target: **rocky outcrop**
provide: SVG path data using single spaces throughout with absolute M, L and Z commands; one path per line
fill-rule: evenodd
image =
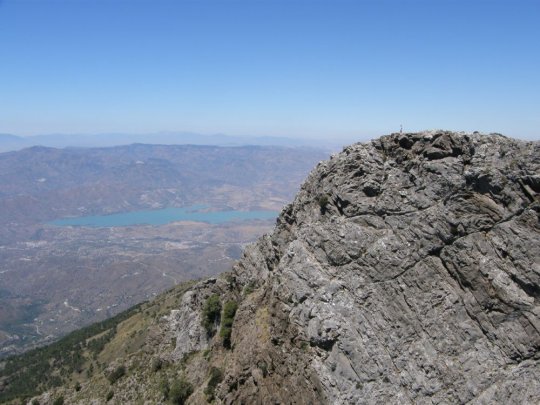
M 229 276 L 200 284 L 186 296 L 181 309 L 173 314 L 169 332 L 176 336 L 176 357 L 192 350 L 207 350 L 208 365 L 223 368 L 224 379 L 216 388 L 216 400 L 221 403 L 332 404 L 535 403 L 540 396 L 540 143 L 516 141 L 497 134 L 485 135 L 438 131 L 410 134 L 394 134 L 363 144 L 352 145 L 315 168 L 294 200 L 281 214 L 274 232 L 248 248 Z M 212 339 L 199 325 L 205 298 L 217 293 L 225 300 L 236 300 L 239 305 L 233 325 L 231 350 L 222 348 L 218 333 Z M 204 397 L 193 395 L 190 401 L 197 402 Z

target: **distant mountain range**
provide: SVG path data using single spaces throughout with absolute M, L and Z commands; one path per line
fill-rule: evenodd
M 135 143 L 177 145 L 183 144 L 229 146 L 243 146 L 248 145 L 300 147 L 310 146 L 330 150 L 337 150 L 350 141 L 344 142 L 322 139 L 307 139 L 265 136 L 254 137 L 248 136 L 235 136 L 220 134 L 206 135 L 188 132 L 160 132 L 145 134 L 109 133 L 103 134 L 47 134 L 23 137 L 10 134 L 0 134 L 0 152 L 13 151 L 33 146 L 43 146 L 59 148 L 72 147 L 102 147 L 126 145 Z
M 248 203 L 261 187 L 262 194 L 281 198 L 280 208 L 292 196 L 311 166 L 327 156 L 327 152 L 312 148 L 290 148 L 275 146 L 256 146 L 224 147 L 205 145 L 159 145 L 134 144 L 125 146 L 96 148 L 70 148 L 64 149 L 36 146 L 17 151 L 0 154 L 0 224 L 51 220 L 59 217 L 104 214 L 142 209 L 152 209 L 170 206 L 183 206 L 204 202 L 214 207 L 223 197 L 223 189 L 237 187 L 245 193 L 239 208 L 255 209 L 265 203 L 264 197 L 252 204 Z M 227 204 L 223 203 L 220 208 L 226 208 Z

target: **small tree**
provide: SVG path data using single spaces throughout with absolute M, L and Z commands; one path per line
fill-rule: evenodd
M 110 383 L 113 384 L 119 379 L 125 375 L 126 371 L 125 367 L 122 365 L 120 366 L 119 366 L 108 375 L 107 377 Z
M 208 402 L 214 401 L 215 397 L 215 390 L 217 386 L 223 379 L 223 374 L 221 370 L 215 367 L 212 367 L 209 373 L 209 380 L 207 386 L 204 391 Z
M 202 323 L 204 327 L 209 335 L 211 334 L 215 325 L 219 323 L 220 320 L 221 304 L 219 295 L 215 294 L 208 297 L 203 308 L 202 318 Z
M 183 378 L 175 381 L 172 385 L 170 389 L 169 394 L 170 402 L 175 405 L 183 405 L 187 399 L 193 392 L 193 388 L 191 384 Z
M 162 368 L 163 364 L 162 360 L 158 357 L 154 358 L 153 357 L 151 364 L 151 368 L 153 372 L 157 372 L 158 371 Z
M 329 196 L 326 194 L 321 194 L 317 197 L 317 201 L 320 208 L 321 213 L 324 214 L 326 211 L 327 205 L 329 204 L 330 200 Z
M 234 319 L 238 306 L 236 302 L 232 301 L 228 301 L 225 305 L 223 311 L 223 316 L 221 328 L 220 335 L 223 339 L 223 343 L 226 348 L 230 348 L 231 343 L 230 340 L 232 332 L 232 327 Z

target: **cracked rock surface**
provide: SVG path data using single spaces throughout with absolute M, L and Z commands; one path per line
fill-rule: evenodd
M 173 315 L 178 339 L 176 353 L 215 347 L 201 333 L 198 320 L 203 298 L 216 292 L 240 302 L 232 332 L 232 349 L 221 354 L 226 376 L 215 394 L 219 403 L 431 404 L 458 403 L 485 404 L 537 403 L 540 393 L 540 143 L 512 140 L 498 134 L 486 135 L 436 131 L 410 134 L 393 134 L 367 143 L 352 145 L 315 168 L 292 203 L 283 210 L 273 234 L 248 247 L 227 283 L 200 284 L 186 299 L 186 307 Z

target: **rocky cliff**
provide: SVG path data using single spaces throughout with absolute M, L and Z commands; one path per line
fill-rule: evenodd
M 261 404 L 327 404 L 537 403 L 540 393 L 540 143 L 516 141 L 499 135 L 462 134 L 442 131 L 410 134 L 394 134 L 363 144 L 353 145 L 316 166 L 294 200 L 281 214 L 274 232 L 248 248 L 232 272 L 197 284 L 186 292 L 173 310 L 156 324 L 143 349 L 146 368 L 152 358 L 178 366 L 175 372 L 192 385 L 186 403 Z M 147 389 L 153 378 L 138 361 L 126 360 L 127 376 L 115 384 L 115 397 L 128 402 L 135 397 L 157 403 L 167 396 Z M 100 396 L 88 384 L 70 397 L 81 403 Z M 210 305 L 217 297 L 222 308 L 236 302 L 237 312 L 221 313 Z
M 540 202 L 540 144 L 520 142 L 497 135 L 462 134 L 437 132 L 386 136 L 366 144 L 355 144 L 315 168 L 294 201 L 283 212 L 274 233 L 248 249 L 233 271 L 229 285 L 219 279 L 202 284 L 185 297 L 184 307 L 174 315 L 177 328 L 177 355 L 214 346 L 216 341 L 207 342 L 198 317 L 203 298 L 212 293 L 240 301 L 232 333 L 232 349 L 225 357 L 225 377 L 217 396 L 224 403 L 495 403 L 534 403 L 540 396 Z M 252 286 L 254 292 L 242 298 L 238 293 L 245 286 Z

